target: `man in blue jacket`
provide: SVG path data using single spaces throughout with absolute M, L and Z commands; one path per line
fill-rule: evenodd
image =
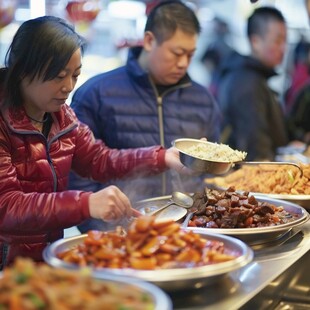
M 111 148 L 131 148 L 159 144 L 170 147 L 172 140 L 183 137 L 196 138 L 206 137 L 209 141 L 218 141 L 220 132 L 220 113 L 217 105 L 212 97 L 205 88 L 192 80 L 187 73 L 192 57 L 195 51 L 200 28 L 199 22 L 194 12 L 187 6 L 179 1 L 165 1 L 156 6 L 149 14 L 145 28 L 143 46 L 130 49 L 126 65 L 109 72 L 97 75 L 86 82 L 75 92 L 71 105 L 80 120 L 88 125 L 94 133 L 95 137 L 101 139 Z M 192 192 L 200 190 L 204 187 L 203 176 L 186 178 L 168 172 L 159 176 L 146 178 L 138 175 L 129 181 L 114 181 L 133 201 L 148 198 L 171 194 L 173 190 Z M 70 188 L 95 190 L 111 184 L 103 184 L 85 181 L 72 174 L 70 182 Z M 92 229 L 98 228 L 102 229 L 102 223 L 91 222 L 79 227 L 82 232 Z

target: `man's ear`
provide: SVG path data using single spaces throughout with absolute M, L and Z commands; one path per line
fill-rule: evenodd
M 255 54 L 259 52 L 261 48 L 262 37 L 256 34 L 253 34 L 250 38 L 250 42 L 251 48 L 254 53 Z
M 143 46 L 146 51 L 151 51 L 153 47 L 156 43 L 156 41 L 155 37 L 153 33 L 149 31 L 147 31 L 144 33 Z

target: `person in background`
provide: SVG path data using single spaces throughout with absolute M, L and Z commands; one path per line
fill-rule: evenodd
M 80 121 L 89 125 L 96 137 L 103 140 L 110 148 L 125 149 L 160 144 L 167 148 L 176 138 L 196 138 L 205 137 L 211 141 L 218 141 L 220 132 L 220 111 L 215 101 L 206 88 L 198 84 L 191 79 L 187 72 L 189 66 L 196 49 L 197 41 L 200 30 L 200 24 L 194 12 L 186 5 L 179 1 L 165 1 L 154 7 L 149 14 L 146 23 L 142 47 L 134 47 L 130 49 L 126 65 L 111 71 L 97 75 L 84 83 L 74 94 L 71 105 Z M 203 177 L 182 178 L 171 171 L 157 177 L 137 178 L 129 183 L 115 182 L 132 200 L 137 200 L 171 194 L 173 190 L 192 192 L 196 191 L 204 187 Z M 108 182 L 104 184 L 84 180 L 72 174 L 70 178 L 70 189 L 87 189 L 98 190 L 110 184 Z M 82 232 L 92 229 L 105 229 L 101 222 L 92 220 L 78 226 Z
M 219 82 L 217 98 L 224 116 L 222 135 L 222 141 L 228 144 L 233 148 L 247 152 L 247 160 L 273 160 L 276 154 L 276 148 L 288 144 L 288 138 L 284 115 L 282 108 L 275 93 L 268 85 L 268 79 L 276 74 L 275 67 L 281 63 L 285 53 L 287 30 L 284 18 L 280 11 L 273 7 L 258 7 L 247 20 L 247 34 L 251 50 L 251 55 L 241 55 L 236 52 L 229 57 L 225 65 L 223 65 Z
M 285 111 L 288 116 L 291 113 L 298 94 L 301 89 L 307 84 L 309 84 L 310 78 L 310 42 L 307 42 L 306 39 L 302 37 L 300 41 L 297 44 L 294 50 L 293 59 L 293 67 L 291 71 L 290 78 L 290 85 L 285 94 L 284 100 L 285 102 Z
M 218 17 L 217 17 L 212 21 L 213 27 L 213 38 L 207 45 L 207 47 L 201 58 L 201 61 L 205 66 L 210 75 L 210 81 L 208 87 L 211 93 L 216 97 L 217 93 L 217 89 L 218 77 L 222 63 L 224 63 L 226 59 L 234 50 L 231 46 L 229 42 L 230 29 L 228 23 Z
M 310 140 L 310 67 L 310 43 L 302 36 L 300 40 L 295 47 L 293 57 L 293 66 L 291 76 L 291 83 L 284 96 L 285 110 L 290 140 L 299 141 L 302 143 L 309 144 Z
M 89 218 L 94 218 L 106 221 L 115 221 L 133 216 L 139 216 L 140 212 L 132 208 L 129 198 L 118 188 L 114 186 L 107 187 L 97 192 L 73 190 L 67 190 L 68 177 L 71 168 L 80 175 L 104 182 L 110 179 L 123 178 L 142 173 L 149 174 L 159 173 L 170 167 L 185 173 L 189 171 L 180 162 L 177 150 L 173 148 L 165 149 L 161 146 L 150 146 L 145 148 L 118 150 L 109 148 L 101 141 L 95 139 L 88 126 L 78 121 L 72 109 L 66 104 L 66 100 L 73 89 L 81 72 L 81 59 L 84 48 L 84 41 L 65 20 L 50 16 L 44 16 L 24 22 L 16 32 L 5 59 L 5 67 L 0 70 L 0 198 L 0 270 L 8 265 L 18 256 L 30 257 L 37 261 L 42 261 L 42 250 L 50 243 L 63 237 L 63 229 L 76 225 Z

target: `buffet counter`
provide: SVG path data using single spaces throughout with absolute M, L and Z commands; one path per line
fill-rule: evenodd
M 212 309 L 218 310 L 223 309 L 239 309 L 253 298 L 267 286 L 271 282 L 285 271 L 302 257 L 306 253 L 310 250 L 310 220 L 301 226 L 293 228 L 288 234 L 281 239 L 260 247 L 257 246 L 253 248 L 255 256 L 252 262 L 246 266 L 236 271 L 230 273 L 229 275 L 215 283 L 198 288 L 188 289 L 190 290 L 170 293 L 173 303 L 175 309 L 207 310 Z

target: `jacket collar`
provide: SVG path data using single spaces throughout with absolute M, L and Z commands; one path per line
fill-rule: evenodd
M 27 115 L 24 108 L 23 107 L 15 109 L 10 108 L 3 111 L 2 112 L 4 119 L 8 126 L 12 131 L 22 133 L 33 132 L 37 130 L 32 124 Z M 70 113 L 70 109 L 67 105 L 63 105 L 59 112 L 50 113 L 53 120 L 53 123 L 49 134 L 53 136 L 59 133 L 59 131 L 65 130 L 77 121 L 74 114 Z
M 223 76 L 232 71 L 238 71 L 244 69 L 254 71 L 261 75 L 262 76 L 266 79 L 268 79 L 273 76 L 277 75 L 277 72 L 272 68 L 266 66 L 257 59 L 251 56 L 247 55 L 242 55 L 235 51 L 233 52 L 232 52 L 221 66 L 221 71 L 220 75 Z

